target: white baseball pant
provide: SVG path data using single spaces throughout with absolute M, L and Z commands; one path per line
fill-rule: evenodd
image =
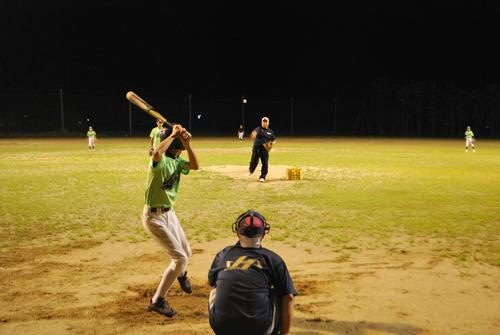
M 469 146 L 473 148 L 475 147 L 474 143 L 474 139 L 472 138 L 466 138 L 465 145 L 466 148 L 469 148 Z
M 145 230 L 149 232 L 166 252 L 171 259 L 171 262 L 164 272 L 162 279 L 154 296 L 152 301 L 156 301 L 158 297 L 165 297 L 176 278 L 185 272 L 187 267 L 188 261 L 192 254 L 191 249 L 180 223 L 173 209 L 162 213 L 156 213 L 151 211 L 150 206 L 146 205 L 143 210 L 142 221 Z

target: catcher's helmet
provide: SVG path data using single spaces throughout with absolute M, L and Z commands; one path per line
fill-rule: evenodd
M 251 238 L 256 236 L 262 234 L 264 235 L 270 231 L 270 226 L 265 219 L 258 211 L 249 210 L 242 214 L 241 214 L 233 224 L 232 227 L 233 232 L 246 236 Z
M 179 138 L 175 138 L 173 142 L 170 145 L 167 150 L 169 149 L 180 150 L 185 150 L 185 148 L 180 139 Z M 160 141 L 162 141 L 172 134 L 172 128 L 170 127 L 168 127 L 166 128 L 160 132 Z

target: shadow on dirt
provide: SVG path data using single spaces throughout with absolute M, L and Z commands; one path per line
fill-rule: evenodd
M 353 321 L 331 320 L 323 318 L 300 318 L 294 317 L 294 324 L 295 330 L 294 334 L 299 335 L 341 334 L 358 335 L 366 335 L 374 331 L 390 334 L 403 335 L 425 335 L 427 332 L 420 328 L 411 325 L 400 323 L 366 322 L 368 321 Z

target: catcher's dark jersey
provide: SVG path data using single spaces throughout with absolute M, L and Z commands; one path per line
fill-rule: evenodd
M 280 256 L 268 249 L 262 248 L 242 248 L 238 241 L 237 245 L 226 247 L 216 255 L 208 274 L 209 284 L 216 287 L 217 291 L 213 309 L 210 314 L 210 323 L 217 333 L 244 334 L 262 334 L 269 328 L 272 322 L 273 315 L 272 294 L 280 301 L 282 297 L 288 294 L 297 295 L 294 285 L 284 261 Z
M 276 138 L 274 133 L 272 129 L 268 128 L 263 128 L 259 126 L 253 130 L 256 132 L 256 137 L 253 144 L 254 148 L 259 148 L 263 145 L 262 144 L 266 143 L 270 141 L 274 141 Z

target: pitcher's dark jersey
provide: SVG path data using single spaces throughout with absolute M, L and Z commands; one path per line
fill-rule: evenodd
M 262 248 L 242 248 L 238 241 L 237 245 L 226 247 L 216 255 L 208 275 L 209 284 L 216 287 L 217 291 L 213 309 L 210 315 L 210 322 L 212 326 L 223 325 L 225 332 L 233 328 L 239 335 L 246 328 L 253 331 L 252 334 L 263 333 L 271 326 L 273 314 L 272 295 L 275 295 L 278 301 L 286 294 L 297 294 L 284 260 L 277 254 L 268 249 Z
M 275 141 L 276 137 L 272 129 L 268 128 L 263 128 L 259 126 L 253 130 L 256 132 L 256 137 L 254 141 L 253 148 L 258 148 L 262 146 L 262 144 L 266 143 L 270 141 Z

